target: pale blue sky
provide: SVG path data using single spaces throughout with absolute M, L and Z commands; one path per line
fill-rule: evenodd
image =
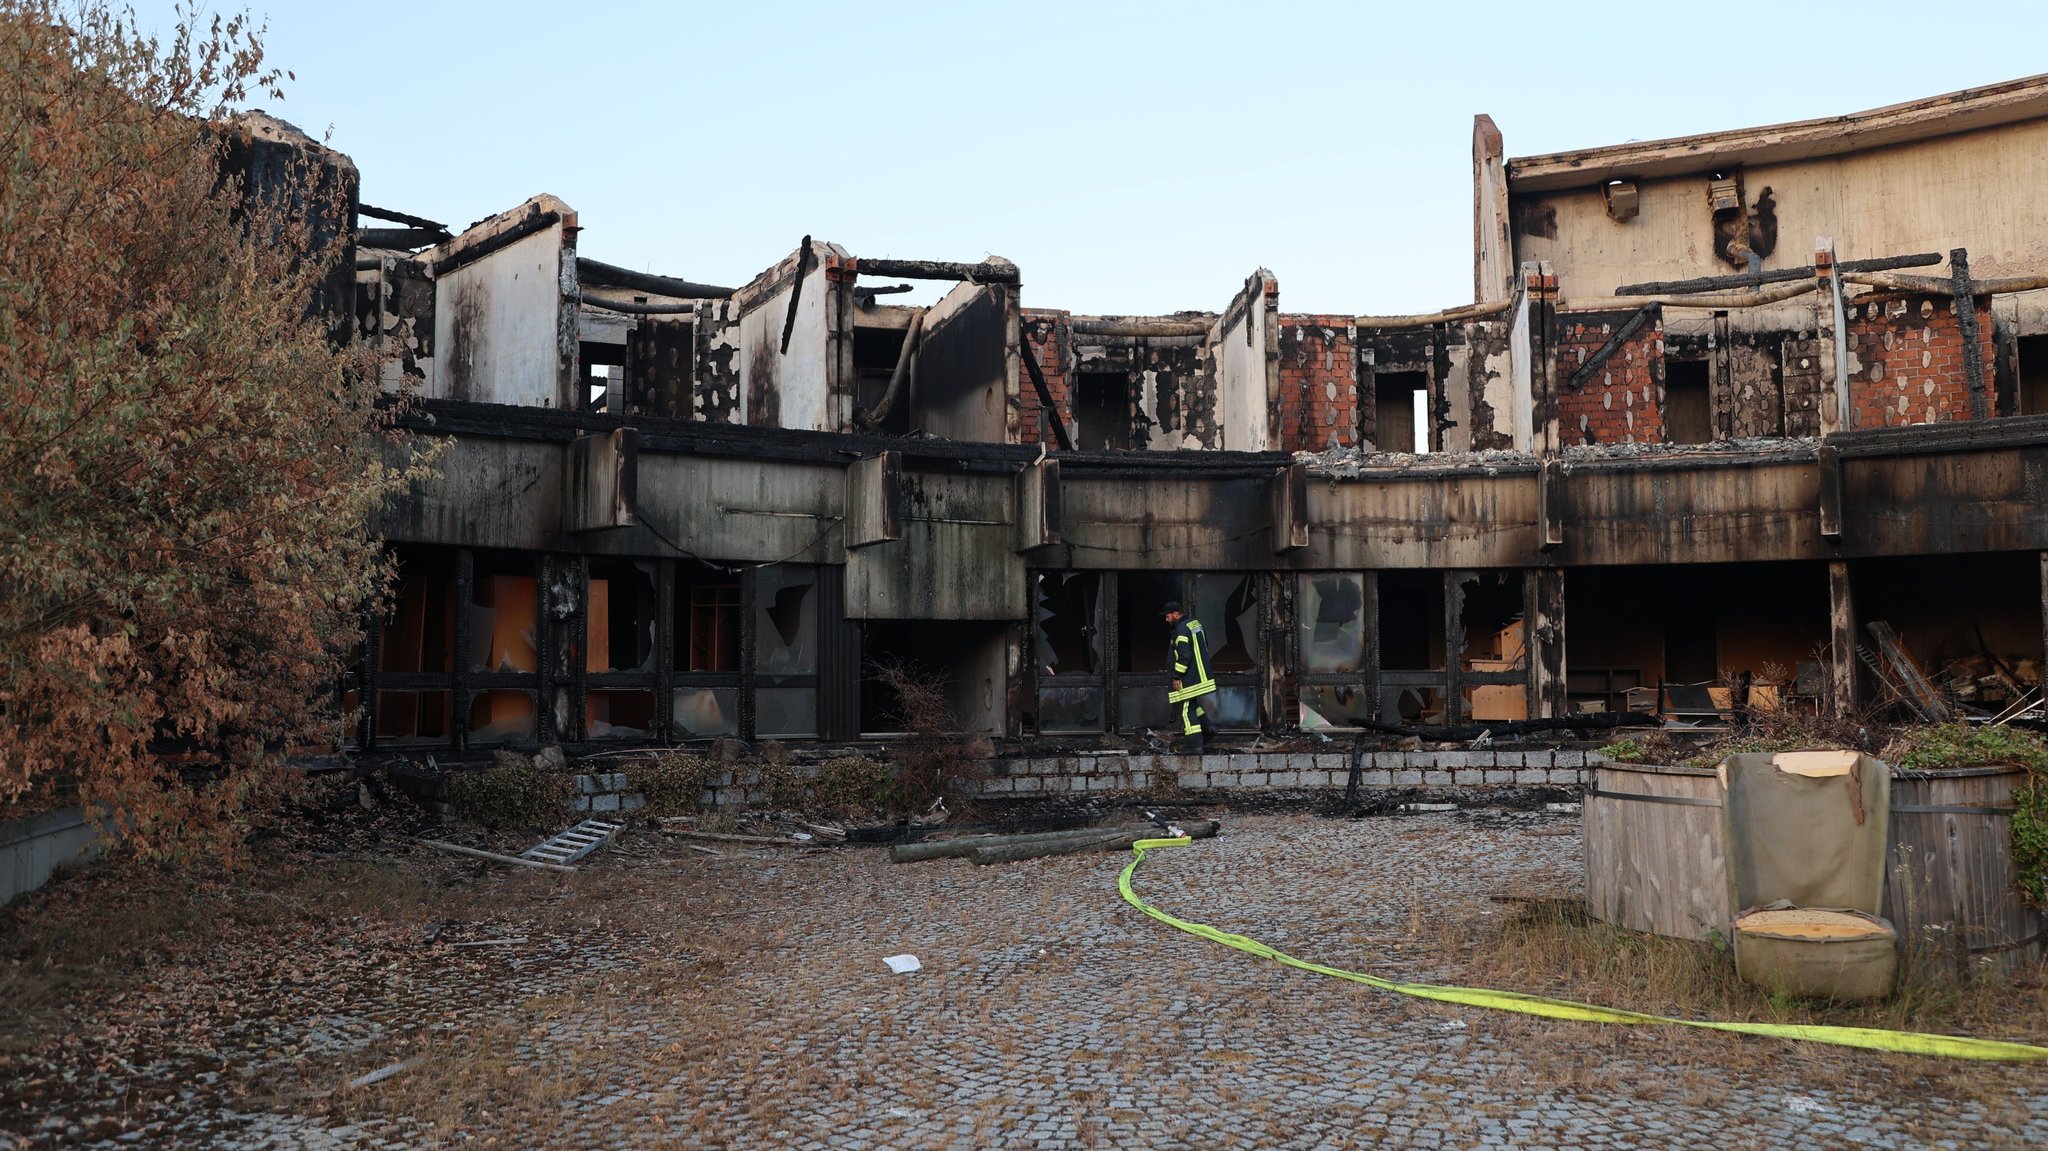
M 1414 312 L 1471 300 L 1470 133 L 1474 113 L 1492 114 L 1513 156 L 1843 113 L 2048 71 L 2048 5 L 1860 2 L 1837 4 L 1408 4 L 1383 12 L 1362 4 L 1037 2 L 1021 4 L 687 3 L 268 2 L 248 6 L 268 19 L 271 61 L 298 74 L 276 112 L 355 157 L 365 201 L 462 226 L 545 190 L 579 211 L 582 254 L 637 268 L 735 286 L 788 252 L 806 232 L 862 255 L 957 260 L 1000 254 L 1021 264 L 1026 305 L 1133 314 L 1222 307 L 1255 266 L 1276 271 L 1284 311 Z M 144 27 L 168 27 L 170 3 L 136 3 Z

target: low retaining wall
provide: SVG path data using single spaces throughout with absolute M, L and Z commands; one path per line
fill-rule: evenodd
M 0 825 L 0 905 L 4 905 L 17 896 L 40 887 L 60 865 L 89 858 L 98 852 L 99 835 L 79 806 L 49 812 Z
M 980 793 L 993 796 L 1123 791 L 1339 790 L 1348 786 L 1352 765 L 1350 752 L 1264 752 L 1198 755 L 1085 753 L 1068 756 L 994 760 Z M 1527 751 L 1359 752 L 1360 787 L 1370 789 L 1471 787 L 1475 786 L 1580 787 L 1585 783 L 1589 767 L 1605 761 L 1594 752 L 1540 749 Z

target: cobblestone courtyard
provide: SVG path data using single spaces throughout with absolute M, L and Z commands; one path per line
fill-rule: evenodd
M 1278 967 L 1171 930 L 1121 903 L 1114 883 L 1127 855 L 1097 854 L 978 869 L 960 860 L 893 866 L 881 850 L 720 847 L 716 858 L 667 839 L 630 835 L 576 876 L 518 873 L 410 853 L 382 870 L 429 874 L 427 895 L 365 894 L 361 914 L 337 918 L 310 944 L 267 940 L 265 927 L 168 951 L 131 987 L 62 1005 L 63 1033 L 42 1036 L 0 1067 L 0 1145 L 135 1147 L 1483 1147 L 2015 1147 L 2048 1145 L 2048 1069 L 1954 1065 L 1705 1034 L 1553 1023 L 1427 1004 Z M 1448 813 L 1345 821 L 1298 815 L 1227 816 L 1220 839 L 1155 854 L 1138 876 L 1138 891 L 1161 909 L 1245 933 L 1320 962 L 1416 979 L 1459 979 L 1488 921 L 1515 911 L 1493 896 L 1569 896 L 1581 886 L 1575 816 Z M 402 1061 L 405 1068 L 370 1086 L 344 1088 L 353 1077 Z M 882 957 L 915 953 L 924 970 L 892 975 Z M 2037 1019 L 2006 1037 L 2041 1037 Z

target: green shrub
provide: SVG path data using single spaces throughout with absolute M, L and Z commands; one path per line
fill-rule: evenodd
M 494 829 L 552 828 L 563 824 L 574 789 L 571 776 L 546 770 L 522 759 L 516 763 L 502 763 L 489 769 L 456 773 L 449 779 L 449 800 L 458 815 Z
M 1611 761 L 1625 763 L 1641 763 L 1644 757 L 1644 749 L 1640 743 L 1633 739 L 1621 739 L 1607 745 L 1599 750 L 1599 754 Z

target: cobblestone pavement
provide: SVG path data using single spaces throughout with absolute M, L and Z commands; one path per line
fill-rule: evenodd
M 957 860 L 896 867 L 878 850 L 722 849 L 714 858 L 661 839 L 631 838 L 573 879 L 489 873 L 500 910 L 447 936 L 399 947 L 364 993 L 342 1005 L 266 1021 L 206 1074 L 168 1091 L 142 1124 L 117 1135 L 81 1128 L 65 1113 L 0 1122 L 30 1145 L 394 1148 L 419 1146 L 872 1148 L 891 1147 L 2035 1147 L 2048 1145 L 2048 1069 L 1956 1066 L 1705 1034 L 1553 1023 L 1431 1004 L 1282 968 L 1166 928 L 1120 902 L 1114 881 L 1127 856 L 1098 854 L 979 869 Z M 1473 923 L 1510 913 L 1493 895 L 1567 896 L 1581 885 L 1574 816 L 1450 813 L 1347 821 L 1280 815 L 1228 818 L 1220 839 L 1154 855 L 1137 877 L 1140 894 L 1167 911 L 1246 933 L 1318 962 L 1417 979 L 1457 979 Z M 402 1058 L 408 1068 L 373 1086 L 335 1091 L 352 1076 Z M 882 957 L 915 953 L 924 969 L 892 975 Z M 212 1085 L 243 1083 L 231 1099 Z

